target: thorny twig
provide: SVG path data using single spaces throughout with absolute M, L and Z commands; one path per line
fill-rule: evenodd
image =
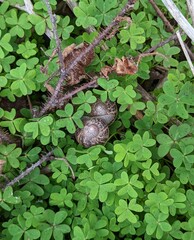
M 50 16 L 51 22 L 52 24 L 53 34 L 56 42 L 57 48 L 58 51 L 57 51 L 59 59 L 61 71 L 63 72 L 63 58 L 62 54 L 61 43 L 59 39 L 59 37 L 57 31 L 56 16 L 56 15 L 52 13 L 52 9 L 48 0 L 44 0 L 45 3 L 47 7 L 49 16 Z
M 11 181 L 7 183 L 4 187 L 4 189 L 8 187 L 8 186 L 12 186 L 16 183 L 18 182 L 26 176 L 30 174 L 35 168 L 39 166 L 44 162 L 52 159 L 49 157 L 51 157 L 53 153 L 53 151 L 48 152 L 46 155 L 45 155 L 38 161 L 32 165 L 19 175 L 16 177 Z
M 133 7 L 133 2 L 132 0 L 128 0 L 128 2 L 118 16 L 112 21 L 108 27 L 104 29 L 94 41 L 94 42 L 87 47 L 72 63 L 68 68 L 61 72 L 61 74 L 58 82 L 55 89 L 54 93 L 48 100 L 45 105 L 42 109 L 38 115 L 38 117 L 40 117 L 46 113 L 49 109 L 51 106 L 51 108 L 55 107 L 58 103 L 58 102 L 57 98 L 64 80 L 70 72 L 83 58 L 83 57 L 96 47 L 106 35 L 110 32 L 112 28 L 118 24 L 120 22 L 116 19 L 120 16 L 124 16 L 124 15 L 127 11 Z

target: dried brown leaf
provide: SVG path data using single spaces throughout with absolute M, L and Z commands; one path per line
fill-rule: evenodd
M 101 74 L 106 78 L 108 78 L 108 75 L 113 71 L 112 67 L 108 66 L 104 66 L 101 70 Z
M 94 57 L 94 52 L 92 49 L 90 52 L 86 54 L 84 58 L 76 64 L 73 70 L 71 70 L 66 79 L 66 84 L 72 86 L 79 83 L 82 79 L 87 78 L 87 76 L 85 72 L 85 67 L 87 67 L 92 61 Z M 81 44 L 77 46 L 74 44 L 71 45 L 65 48 L 63 52 L 64 62 L 64 67 L 65 69 L 69 67 L 71 64 L 81 53 L 83 51 L 88 47 L 88 44 L 86 43 L 81 43 Z
M 131 75 L 135 74 L 138 70 L 138 66 L 137 65 L 133 60 L 134 59 L 125 58 L 127 57 L 122 57 L 122 59 L 116 58 L 115 57 L 115 62 L 112 68 L 117 74 L 122 76 L 123 75 L 129 75 L 127 74 Z
M 138 70 L 138 64 L 135 63 L 133 59 L 130 59 L 123 56 L 121 59 L 117 58 L 115 58 L 115 61 L 113 66 L 106 66 L 101 69 L 101 74 L 106 78 L 108 78 L 108 76 L 111 72 L 115 72 L 119 75 L 121 76 L 126 75 L 131 75 L 135 74 Z

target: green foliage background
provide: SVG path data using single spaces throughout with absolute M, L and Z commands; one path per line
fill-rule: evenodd
M 79 240 L 92 239 L 137 239 L 163 239 L 167 240 L 178 239 L 194 239 L 194 123 L 193 115 L 194 95 L 193 76 L 186 61 L 181 59 L 181 50 L 173 41 L 156 50 L 166 57 L 160 55 L 143 57 L 136 74 L 124 76 L 110 75 L 109 81 L 103 78 L 98 79 L 99 88 L 80 92 L 69 101 L 63 108 L 38 118 L 33 118 L 28 105 L 20 103 L 21 99 L 31 98 L 33 111 L 39 110 L 47 97 L 44 81 L 58 68 L 56 56 L 49 64 L 48 73 L 44 74 L 39 70 L 48 63 L 48 59 L 56 45 L 54 40 L 49 41 L 46 35 L 52 29 L 46 6 L 43 1 L 33 0 L 34 14 L 17 9 L 16 5 L 24 6 L 23 0 L 11 0 L 0 3 L 0 95 L 1 99 L 0 116 L 0 127 L 13 137 L 21 139 L 21 147 L 14 142 L 0 145 L 0 159 L 5 161 L 1 182 L 11 180 L 33 163 L 37 162 L 43 154 L 53 149 L 55 160 L 44 163 L 41 169 L 37 168 L 14 186 L 0 191 L 0 239 L 6 240 L 33 239 L 47 240 L 52 239 L 58 240 L 67 239 Z M 115 57 L 136 56 L 170 36 L 160 18 L 156 14 L 147 0 L 140 0 L 135 3 L 134 9 L 130 14 L 132 25 L 121 24 L 117 33 L 111 39 L 103 41 L 108 47 L 107 51 L 101 51 L 100 46 L 95 48 L 95 58 L 86 71 L 99 72 L 103 66 L 114 63 Z M 57 14 L 57 29 L 63 48 L 73 43 L 92 42 L 100 31 L 109 24 L 125 4 L 126 0 L 79 0 L 72 16 Z M 110 138 L 104 146 L 100 145 L 85 149 L 74 141 L 73 135 L 78 127 L 84 126 L 80 117 L 91 112 L 91 106 L 97 99 L 114 101 L 118 103 L 119 112 L 116 120 L 110 127 Z M 156 100 L 144 102 L 137 89 L 138 83 L 143 84 L 150 81 L 150 71 L 157 66 L 164 67 L 167 71 L 166 80 L 162 88 L 156 89 L 152 92 Z M 183 13 L 187 12 L 185 1 L 177 1 L 178 6 L 182 9 Z M 143 118 L 138 120 L 134 117 L 138 109 L 144 112 Z M 97 31 L 89 34 L 83 29 L 94 26 Z M 53 11 L 57 9 L 57 1 L 50 0 Z M 167 13 L 160 0 L 156 2 L 163 12 Z M 75 175 L 75 179 L 72 179 L 72 172 L 65 161 L 69 163 Z M 54 87 L 58 80 L 56 76 L 51 83 Z M 20 107 L 15 107 L 18 100 Z M 49 174 L 44 172 L 48 168 Z

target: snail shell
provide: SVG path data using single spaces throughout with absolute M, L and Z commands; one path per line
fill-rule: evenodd
M 91 118 L 87 118 L 83 120 L 84 127 L 82 129 L 78 129 L 75 134 L 76 139 L 78 143 L 86 148 L 99 144 L 101 144 L 105 143 L 109 136 L 109 129 L 107 125 L 103 120 L 93 117 Z
M 105 102 L 100 101 L 102 100 L 98 100 L 96 103 L 92 104 L 91 109 L 92 109 L 90 115 L 91 116 L 102 120 L 108 125 L 113 122 L 117 114 L 117 106 L 115 102 L 112 102 L 108 100 Z

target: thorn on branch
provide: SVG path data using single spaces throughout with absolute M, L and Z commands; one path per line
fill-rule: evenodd
M 18 182 L 26 176 L 30 174 L 35 168 L 39 166 L 44 162 L 52 159 L 51 158 L 51 157 L 53 153 L 53 151 L 50 151 L 39 160 L 28 168 L 26 170 L 16 177 L 11 181 L 6 184 L 3 189 L 7 188 L 8 186 L 12 186 L 16 183 Z

